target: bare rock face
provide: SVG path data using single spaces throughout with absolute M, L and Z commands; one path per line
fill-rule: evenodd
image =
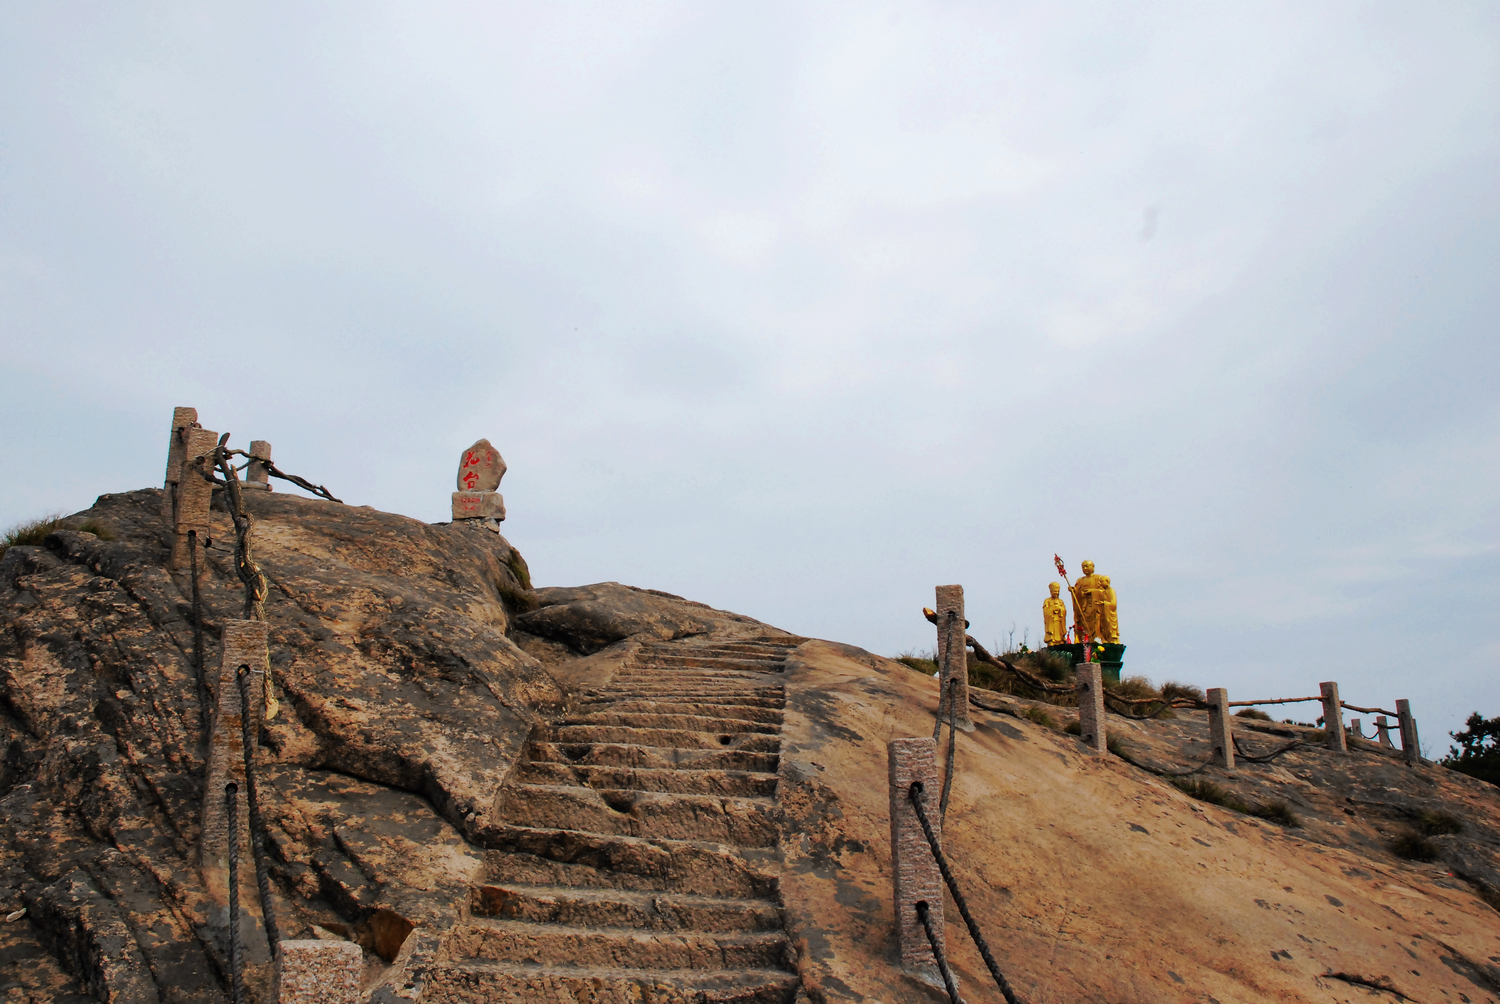
M 567 645 L 581 654 L 592 654 L 624 639 L 642 635 L 664 641 L 704 634 L 738 625 L 759 625 L 754 619 L 718 610 L 668 593 L 607 582 L 587 586 L 546 588 L 535 591 L 538 609 L 518 616 L 516 625 L 525 632 Z
M 281 713 L 262 732 L 262 798 L 290 937 L 317 927 L 376 946 L 392 949 L 391 931 L 438 923 L 459 909 L 472 851 L 462 834 L 482 825 L 533 724 L 566 700 L 560 685 L 506 636 L 513 611 L 533 604 L 528 571 L 520 554 L 495 532 L 461 525 L 428 525 L 399 516 L 285 495 L 251 493 L 255 552 L 269 579 L 270 654 Z M 170 534 L 160 518 L 160 492 L 148 490 L 103 497 L 86 514 L 108 528 L 115 540 L 60 529 L 38 547 L 11 547 L 0 562 L 0 721 L 6 753 L 0 772 L 0 873 L 4 912 L 27 907 L 24 920 L 0 927 L 0 949 L 35 1000 L 221 1000 L 226 961 L 197 871 L 205 722 L 194 650 L 191 576 L 166 571 Z M 215 506 L 200 576 L 204 661 L 214 679 L 223 622 L 243 617 L 243 589 L 233 572 L 232 524 Z

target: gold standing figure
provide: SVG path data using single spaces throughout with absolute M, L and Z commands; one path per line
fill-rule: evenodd
M 1054 582 L 1049 585 L 1050 597 L 1044 601 L 1042 610 L 1044 623 L 1044 643 L 1049 646 L 1064 644 L 1067 631 L 1067 607 L 1065 602 L 1060 599 L 1060 583 Z

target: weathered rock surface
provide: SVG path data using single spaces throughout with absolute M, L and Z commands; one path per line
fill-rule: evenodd
M 849 646 L 806 641 L 742 616 L 619 583 L 533 590 L 526 563 L 502 536 L 478 524 L 437 525 L 290 495 L 250 493 L 257 557 L 272 583 L 267 609 L 279 716 L 262 729 L 259 771 L 274 894 L 286 938 L 353 939 L 365 949 L 367 999 L 383 1004 L 415 1001 L 792 1002 L 941 1000 L 935 988 L 899 973 L 894 961 L 885 742 L 931 733 L 936 681 Z M 1317 747 L 1206 776 L 1249 803 L 1285 800 L 1303 824 L 1294 830 L 1192 800 L 1159 777 L 1024 717 L 1042 711 L 1064 726 L 1073 711 L 977 692 L 1001 712 L 972 709 L 977 731 L 963 735 L 943 843 L 1001 964 L 1027 1001 L 1500 1001 L 1500 885 L 1500 790 L 1426 764 L 1414 769 L 1367 743 L 1342 758 Z M 111 542 L 68 529 L 0 558 L 0 837 L 0 909 L 28 911 L 0 929 L 0 1002 L 227 1001 L 223 919 L 210 908 L 197 865 L 204 743 L 190 576 L 166 571 L 170 535 L 161 521 L 159 491 L 103 496 L 87 514 L 114 532 Z M 216 506 L 201 581 L 205 666 L 217 667 L 221 625 L 244 615 L 227 516 Z M 1199 763 L 1209 750 L 1201 712 L 1166 721 L 1107 720 L 1134 761 L 1166 770 Z M 1440 860 L 1424 865 L 1394 857 L 1389 840 L 1426 810 L 1458 816 L 1463 832 L 1432 839 Z M 950 902 L 947 939 L 969 1000 L 1000 999 Z M 1295 727 L 1237 722 L 1246 748 L 1258 752 L 1307 734 Z

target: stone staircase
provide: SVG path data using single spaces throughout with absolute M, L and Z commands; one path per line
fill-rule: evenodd
M 785 692 L 779 673 L 798 638 L 695 643 L 690 640 L 644 646 L 605 687 L 585 693 L 575 715 L 533 732 L 527 756 L 503 794 L 500 835 L 487 855 L 485 880 L 471 890 L 469 914 L 428 970 L 423 1002 L 614 1004 L 788 1004 L 798 995 L 794 953 L 783 928 L 775 879 L 767 868 L 778 838 L 774 808 Z

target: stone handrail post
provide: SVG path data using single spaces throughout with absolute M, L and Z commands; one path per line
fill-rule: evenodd
M 1327 748 L 1337 753 L 1347 753 L 1347 737 L 1343 726 L 1342 707 L 1339 696 L 1338 684 L 1334 682 L 1321 682 L 1320 687 L 1324 716 L 1325 741 Z
M 1100 754 L 1107 752 L 1107 730 L 1105 714 L 1103 675 L 1102 667 L 1097 663 L 1086 663 L 1076 666 L 1076 679 L 1078 686 L 1080 739 L 1092 751 Z
M 1396 703 L 1402 746 L 1403 758 L 1407 764 L 1415 766 L 1421 763 L 1420 747 L 1415 719 L 1410 710 L 1409 701 L 1405 699 L 1399 699 Z
M 969 690 L 967 644 L 967 622 L 965 618 L 963 589 L 961 585 L 936 586 L 937 640 L 937 653 L 940 670 L 939 686 L 939 716 L 945 718 L 947 709 L 942 706 L 944 699 L 950 701 L 955 727 L 968 733 L 974 730 L 969 710 Z
M 1233 721 L 1229 709 L 1227 688 L 1214 688 L 1207 691 L 1208 715 L 1209 719 L 1210 741 L 1213 748 L 1213 762 L 1229 771 L 1233 771 L 1235 767 L 1233 736 Z
M 1391 741 L 1389 733 L 1390 726 L 1386 716 L 1382 715 L 1375 718 L 1375 726 L 1378 734 L 1377 741 L 1382 747 L 1393 748 L 1394 744 Z
M 916 911 L 917 902 L 926 902 L 940 946 L 944 946 L 943 882 L 933 854 L 910 800 L 910 788 L 914 782 L 920 782 L 927 793 L 937 793 L 936 744 L 931 738 L 897 738 L 888 743 L 889 800 L 896 931 L 901 964 L 905 970 L 933 979 L 936 973 L 936 961 Z M 940 842 L 942 819 L 932 812 L 930 819 Z
M 202 477 L 197 465 L 197 459 L 215 448 L 218 438 L 216 432 L 189 425 L 182 430 L 183 447 L 179 467 L 179 480 L 170 492 L 174 495 L 171 522 L 174 531 L 171 566 L 174 571 L 189 569 L 192 559 L 192 544 L 189 537 L 190 531 L 195 531 L 200 545 L 210 537 L 209 508 L 214 484 Z

